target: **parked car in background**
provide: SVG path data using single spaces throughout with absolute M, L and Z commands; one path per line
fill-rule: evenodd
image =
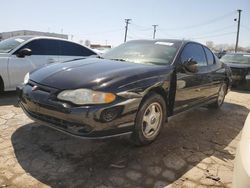
M 226 64 L 231 68 L 232 72 L 232 74 L 233 84 L 236 85 L 241 82 L 243 82 L 247 80 L 245 79 L 250 79 L 250 54 L 248 53 L 231 53 L 224 55 L 220 60 Z
M 91 138 L 95 138 L 115 136 L 123 134 L 132 133 L 132 139 L 138 145 L 148 144 L 156 139 L 167 119 L 169 117 L 191 108 L 203 105 L 208 105 L 212 107 L 218 108 L 222 105 L 230 83 L 230 69 L 218 60 L 218 59 L 207 47 L 195 42 L 179 40 L 137 40 L 125 43 L 109 51 L 99 58 L 91 58 L 59 64 L 50 65 L 34 71 L 24 81 L 25 85 L 18 87 L 20 101 L 20 105 L 26 114 L 36 121 L 40 122 L 58 130 L 78 136 Z
M 215 52 L 214 53 L 219 59 L 224 56 L 227 52 L 225 50 L 221 50 L 223 51 Z
M 81 57 L 84 57 L 97 54 L 95 52 L 79 44 L 62 39 L 49 37 L 20 36 L 22 37 L 16 37 L 4 40 L 0 42 L 0 91 L 4 91 L 15 90 L 17 85 L 21 84 L 26 73 L 31 71 L 43 65 L 48 64 L 66 61 Z
M 249 188 L 250 186 L 250 140 L 250 112 L 245 122 L 245 124 L 242 130 L 241 138 L 239 144 L 237 148 L 236 156 L 234 162 L 233 182 L 233 184 L 232 188 Z

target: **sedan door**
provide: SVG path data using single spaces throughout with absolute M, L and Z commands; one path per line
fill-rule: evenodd
M 25 74 L 29 72 L 46 64 L 54 63 L 58 62 L 59 47 L 58 40 L 48 39 L 35 39 L 21 47 L 12 54 L 9 60 L 8 68 L 9 72 L 10 82 L 11 88 L 15 88 L 18 85 L 22 83 L 24 78 Z M 27 48 L 31 50 L 31 55 L 29 56 L 20 57 L 18 56 L 18 52 L 25 48 Z
M 177 71 L 176 92 L 175 103 L 174 114 L 201 103 L 207 99 L 210 86 L 209 74 L 209 70 L 207 64 L 205 53 L 201 45 L 196 43 L 189 43 L 185 45 L 182 51 L 178 62 L 179 64 Z M 191 71 L 186 69 L 184 65 L 186 61 L 191 61 L 197 64 L 193 66 L 195 67 L 196 71 Z

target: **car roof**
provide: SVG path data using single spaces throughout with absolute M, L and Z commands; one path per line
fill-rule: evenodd
M 29 38 L 33 40 L 34 39 L 51 39 L 60 40 L 72 42 L 73 41 L 70 41 L 66 39 L 55 37 L 46 36 L 32 35 L 25 35 L 23 36 L 17 36 L 17 38 L 20 37 L 24 37 Z
M 139 39 L 137 40 L 131 40 L 127 42 L 131 42 L 136 41 L 141 42 L 145 41 L 146 43 L 146 41 L 159 42 L 166 42 L 177 43 L 182 46 L 183 46 L 188 43 L 190 43 L 190 42 L 199 44 L 203 46 L 206 46 L 198 42 L 190 40 L 180 39 Z
M 70 40 L 54 37 L 45 36 L 29 35 L 19 35 L 21 36 L 10 37 L 14 39 L 17 38 L 23 38 L 27 39 L 23 45 L 31 41 L 38 39 L 48 39 L 57 40 L 69 42 L 80 45 L 81 46 L 88 49 L 94 53 L 97 54 L 94 50 L 93 52 L 93 49 L 90 48 L 81 44 L 77 43 L 73 41 L 68 41 Z M 13 51 L 16 49 L 11 50 Z
M 17 38 L 24 38 L 30 41 L 32 40 L 39 39 L 51 39 L 65 41 L 74 43 L 76 42 L 70 41 L 67 39 L 60 38 L 56 37 L 45 36 L 33 35 L 19 35 L 21 36 L 10 37 L 14 39 Z
M 153 41 L 158 42 L 191 42 L 189 40 L 175 39 L 139 39 L 135 40 L 131 40 L 127 42 L 136 41 L 150 41 L 155 42 Z

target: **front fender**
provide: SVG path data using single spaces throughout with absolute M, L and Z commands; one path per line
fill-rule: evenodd
M 2 57 L 0 55 L 0 76 L 2 79 L 4 86 L 4 90 L 7 90 L 9 88 L 10 84 L 8 69 L 8 64 L 9 58 L 8 56 L 4 57 L 6 56 Z

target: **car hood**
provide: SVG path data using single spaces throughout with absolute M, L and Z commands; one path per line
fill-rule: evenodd
M 29 79 L 39 84 L 40 84 L 59 89 L 70 89 L 85 88 L 105 90 L 110 87 L 115 88 L 121 88 L 125 85 L 127 85 L 130 83 L 135 83 L 139 80 L 143 80 L 145 78 L 157 77 L 168 72 L 171 66 L 163 66 L 148 64 L 140 64 L 129 62 L 124 62 L 105 59 L 89 58 L 85 59 L 62 63 L 52 64 L 32 72 Z
M 11 55 L 8 53 L 0 53 L 0 58 L 3 57 L 9 57 Z
M 226 63 L 226 65 L 232 68 L 250 68 L 250 64 L 246 64 L 234 62 L 230 63 Z

